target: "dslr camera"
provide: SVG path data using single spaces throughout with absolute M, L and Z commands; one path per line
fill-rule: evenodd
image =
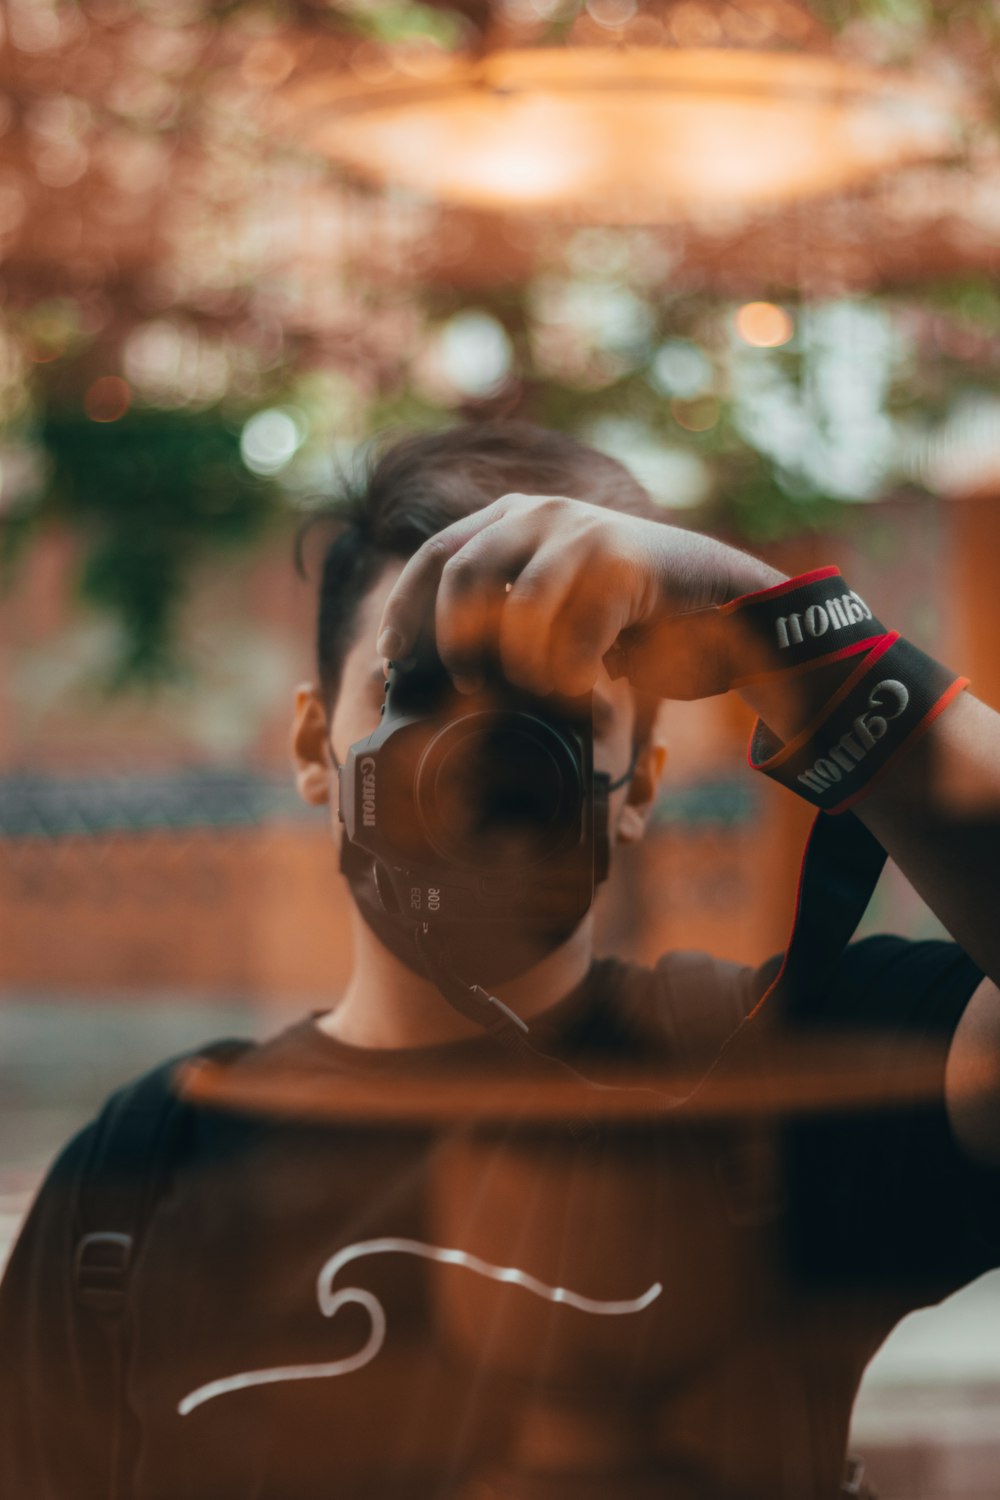
M 376 887 L 384 913 L 395 922 L 434 932 L 447 951 L 450 934 L 481 934 L 483 942 L 526 941 L 541 955 L 569 935 L 586 912 L 609 865 L 608 776 L 594 772 L 591 694 L 572 699 L 538 698 L 512 687 L 495 666 L 488 667 L 483 689 L 472 696 L 459 695 L 428 638 L 406 662 L 390 664 L 379 725 L 369 737 L 351 746 L 341 770 L 340 805 L 345 836 L 342 862 L 346 871 L 363 859 L 373 862 Z

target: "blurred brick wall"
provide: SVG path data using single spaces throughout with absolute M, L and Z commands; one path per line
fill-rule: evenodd
M 107 839 L 68 836 L 57 840 L 19 839 L 0 845 L 0 985 L 103 993 L 182 990 L 233 996 L 324 997 L 338 994 L 348 971 L 350 938 L 332 851 L 324 831 L 279 827 L 187 833 L 116 834 Z

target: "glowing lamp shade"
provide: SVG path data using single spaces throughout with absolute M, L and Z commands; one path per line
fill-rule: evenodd
M 500 52 L 474 63 L 445 58 L 431 77 L 364 84 L 327 72 L 292 85 L 280 102 L 281 117 L 299 140 L 374 182 L 403 186 L 429 198 L 481 209 L 525 210 L 604 223 L 652 222 L 701 207 L 753 208 L 844 189 L 899 165 L 953 154 L 960 145 L 960 116 L 955 97 L 936 87 L 820 57 L 724 50 L 547 49 Z

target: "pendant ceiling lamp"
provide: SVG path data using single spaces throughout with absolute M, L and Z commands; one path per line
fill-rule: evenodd
M 956 155 L 961 146 L 963 118 L 956 95 L 939 86 L 818 55 L 719 49 L 549 47 L 499 52 L 474 61 L 441 56 L 430 76 L 401 76 L 370 84 L 339 71 L 321 72 L 288 88 L 279 108 L 297 139 L 371 182 L 406 188 L 430 199 L 481 210 L 520 211 L 584 222 L 647 223 L 718 210 L 746 212 L 852 188 L 901 165 Z

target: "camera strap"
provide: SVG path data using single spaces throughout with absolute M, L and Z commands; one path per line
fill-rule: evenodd
M 969 683 L 893 631 L 879 639 L 822 708 L 796 737 L 783 745 L 760 719 L 755 726 L 748 750 L 749 766 L 775 779 L 826 813 L 839 814 L 854 805 L 882 779 L 899 752 L 919 739 L 943 711 Z
M 739 598 L 722 607 L 719 615 L 739 628 L 741 640 L 749 643 L 749 651 L 735 666 L 732 687 L 781 679 L 858 658 L 846 677 L 795 738 L 783 744 L 761 719 L 756 722 L 748 749 L 749 766 L 775 779 L 826 813 L 839 814 L 851 807 L 881 779 L 900 750 L 914 743 L 969 683 L 877 620 L 863 598 L 847 586 L 836 567 L 825 567 L 789 580 L 767 590 Z
M 874 615 L 866 601 L 846 583 L 836 566 L 825 566 L 789 579 L 767 589 L 739 597 L 719 607 L 716 614 L 727 632 L 727 687 L 738 688 L 760 681 L 802 673 L 867 651 L 887 634 L 886 628 Z
M 824 812 L 838 815 L 852 806 L 881 779 L 901 749 L 915 742 L 969 683 L 880 622 L 862 596 L 849 587 L 837 567 L 828 565 L 719 606 L 667 617 L 637 636 L 626 636 L 604 657 L 611 677 L 626 675 L 637 690 L 668 698 L 702 698 L 760 683 L 789 681 L 842 662 L 848 674 L 790 742 L 784 743 L 758 718 L 747 749 L 750 767 L 781 783 Z
M 848 813 L 836 819 L 816 814 L 801 859 L 791 933 L 779 968 L 746 1019 L 750 1023 L 780 991 L 782 1018 L 792 1019 L 803 995 L 827 975 L 850 942 L 869 903 L 888 857 L 880 842 L 855 815 Z
M 527 1023 L 497 997 L 478 984 L 467 984 L 452 972 L 444 955 L 440 937 L 427 923 L 421 922 L 414 925 L 414 941 L 427 973 L 453 1008 L 468 1019 L 482 1026 L 502 1044 L 519 1054 L 529 1029 Z
M 560 1075 L 587 1090 L 601 1089 L 606 1087 L 588 1078 L 563 1059 L 538 1047 L 529 1041 L 529 1025 L 497 997 L 478 984 L 467 984 L 453 972 L 441 950 L 440 940 L 426 924 L 417 924 L 414 935 L 415 944 L 424 962 L 427 975 L 435 984 L 444 999 L 458 1012 L 481 1027 L 503 1050 L 519 1068 L 537 1074 Z M 590 1119 L 567 1121 L 569 1133 L 578 1139 L 595 1137 L 598 1130 L 597 1121 Z

